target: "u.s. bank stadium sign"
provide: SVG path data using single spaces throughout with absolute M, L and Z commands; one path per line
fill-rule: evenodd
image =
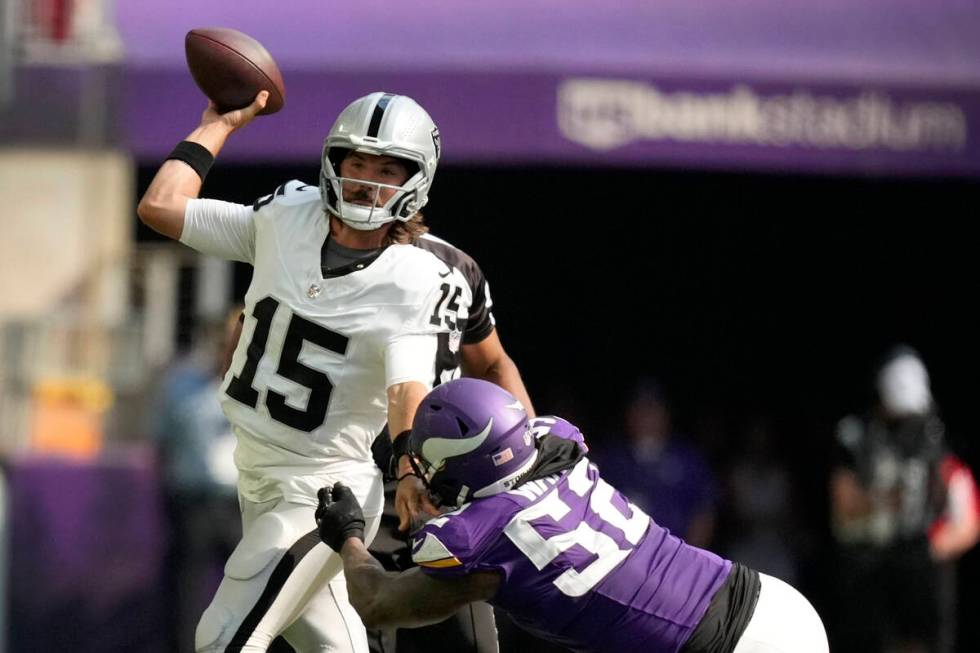
M 630 77 L 613 73 L 565 74 L 547 71 L 508 70 L 477 76 L 467 70 L 447 70 L 434 74 L 425 71 L 400 73 L 387 81 L 425 106 L 438 124 L 445 164 L 629 166 L 885 175 L 899 174 L 980 176 L 980 83 L 903 84 L 837 81 L 773 80 L 763 78 Z M 317 69 L 290 72 L 290 90 L 296 107 L 317 107 L 317 112 L 255 122 L 222 153 L 223 160 L 266 161 L 289 160 L 306 162 L 317 155 L 310 145 L 323 140 L 323 116 L 338 114 L 348 100 L 373 90 L 378 80 L 356 72 Z M 173 114 L 199 111 L 200 93 L 181 70 L 140 69 L 127 75 L 124 96 L 124 143 L 140 160 L 155 161 L 171 150 L 173 141 Z
M 970 148 L 971 135 L 967 109 L 959 102 L 920 91 L 899 95 L 870 87 L 826 90 L 800 87 L 761 89 L 754 85 L 738 83 L 712 89 L 666 88 L 651 82 L 611 79 L 574 78 L 561 81 L 557 88 L 557 122 L 560 133 L 566 139 L 587 148 L 614 156 L 619 148 L 668 147 L 676 154 L 681 147 L 710 146 L 768 151 L 779 158 L 793 157 L 803 160 L 813 156 L 859 156 L 885 165 L 887 158 L 901 158 L 912 162 L 927 159 L 933 163 L 942 159 L 962 163 Z M 724 158 L 724 153 L 715 149 L 712 154 Z

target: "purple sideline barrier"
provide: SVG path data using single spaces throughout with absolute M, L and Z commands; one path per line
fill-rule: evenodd
M 167 645 L 161 584 L 163 559 L 167 544 L 158 476 L 148 449 L 114 451 L 100 461 L 80 462 L 47 458 L 16 458 L 5 462 L 10 501 L 9 635 L 8 644 L 10 653 L 45 651 L 163 653 Z

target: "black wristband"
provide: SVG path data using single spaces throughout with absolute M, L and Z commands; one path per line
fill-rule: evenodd
M 408 442 L 411 431 L 410 429 L 406 429 L 397 435 L 392 442 L 392 458 L 395 465 L 397 465 L 402 455 L 406 455 L 408 452 Z
M 197 143 L 185 140 L 178 143 L 167 157 L 167 161 L 172 159 L 182 161 L 189 165 L 198 175 L 203 182 L 214 162 L 215 158 L 207 148 Z

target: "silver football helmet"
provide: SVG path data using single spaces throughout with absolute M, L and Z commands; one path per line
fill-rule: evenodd
M 353 228 L 360 230 L 372 230 L 394 220 L 408 221 L 426 204 L 440 155 L 441 145 L 438 129 L 427 112 L 410 97 L 382 92 L 375 92 L 354 101 L 341 112 L 325 139 L 321 159 L 320 192 L 325 209 Z M 351 150 L 374 155 L 385 155 L 401 159 L 409 169 L 409 179 L 401 187 L 340 177 L 340 162 Z M 344 183 L 374 187 L 375 199 L 384 187 L 398 190 L 382 207 L 373 202 L 369 206 L 343 201 Z

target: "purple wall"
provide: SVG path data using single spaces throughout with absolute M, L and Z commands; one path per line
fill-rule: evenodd
M 442 131 L 447 162 L 642 165 L 837 172 L 977 175 L 980 171 L 980 38 L 980 6 L 959 0 L 830 2 L 721 1 L 609 2 L 599 0 L 473 3 L 426 0 L 393 4 L 372 0 L 352 4 L 302 0 L 283 5 L 256 0 L 230 3 L 139 3 L 131 0 L 116 7 L 127 52 L 121 111 L 124 140 L 141 160 L 158 160 L 195 125 L 204 102 L 183 66 L 183 35 L 192 27 L 222 25 L 247 31 L 265 44 L 281 64 L 287 87 L 287 106 L 280 114 L 260 120 L 233 139 L 223 158 L 245 160 L 316 161 L 322 139 L 338 111 L 354 97 L 379 89 L 411 94 L 430 110 Z
M 5 470 L 8 485 L 11 545 L 8 597 L 10 614 L 9 651 L 16 652 L 69 650 L 87 653 L 121 651 L 162 652 L 166 649 L 167 636 L 163 596 L 163 559 L 168 540 L 163 519 L 159 480 L 148 451 L 116 452 L 115 459 L 86 464 L 52 459 L 24 458 L 8 461 Z

